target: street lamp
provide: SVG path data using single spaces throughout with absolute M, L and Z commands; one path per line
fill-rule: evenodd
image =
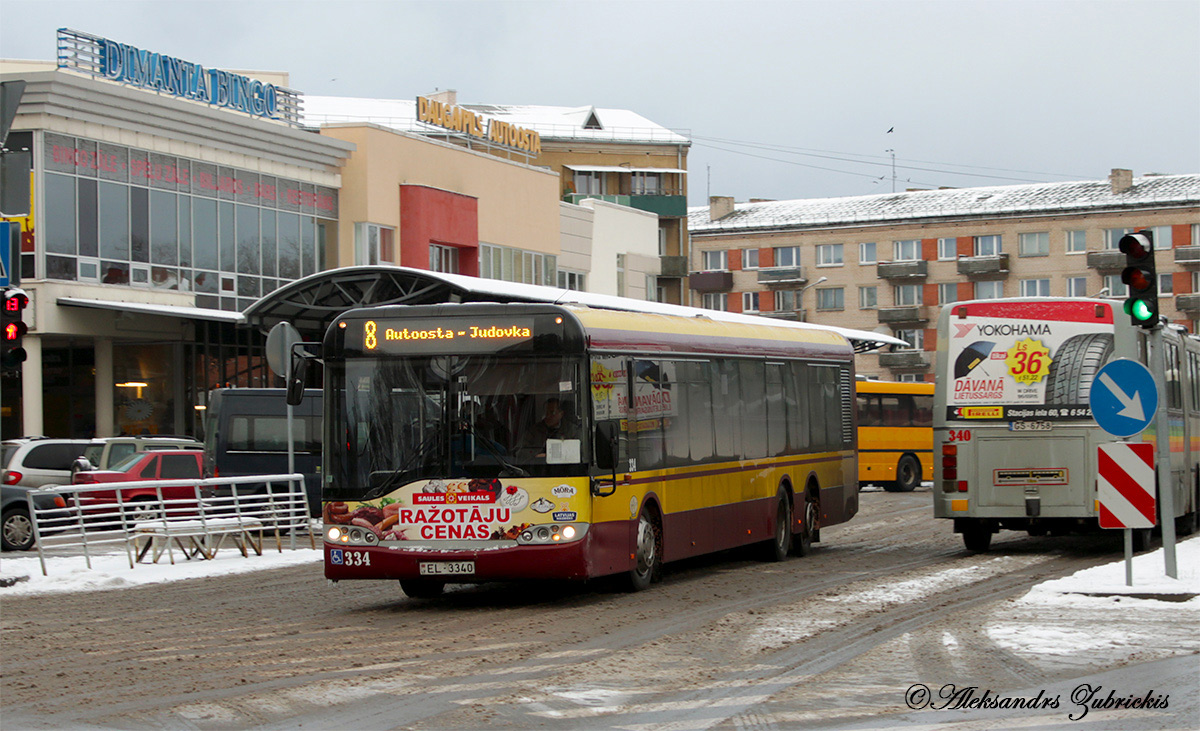
M 798 290 L 796 298 L 796 303 L 797 309 L 803 313 L 802 302 L 802 296 L 806 290 L 827 281 L 827 277 L 823 276 Z

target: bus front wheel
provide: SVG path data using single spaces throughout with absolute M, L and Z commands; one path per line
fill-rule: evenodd
M 662 557 L 661 552 L 662 543 L 661 530 L 654 514 L 648 506 L 644 506 L 639 515 L 634 550 L 635 563 L 626 576 L 628 587 L 631 591 L 643 591 L 657 578 L 661 568 Z
M 914 456 L 906 454 L 899 459 L 896 471 L 896 481 L 884 484 L 884 490 L 892 492 L 910 492 L 920 485 L 922 480 L 921 467 L 919 462 Z
M 412 579 L 408 580 L 400 580 L 399 583 L 402 591 L 410 598 L 434 598 L 440 596 L 443 592 L 445 587 L 445 583 L 440 581 L 424 579 Z

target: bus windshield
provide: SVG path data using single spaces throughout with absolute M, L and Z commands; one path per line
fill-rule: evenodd
M 326 499 L 367 500 L 382 497 L 407 483 L 422 480 L 585 474 L 590 455 L 583 395 L 586 387 L 579 357 L 511 357 L 483 354 L 349 359 L 330 368 L 333 404 L 329 437 L 335 443 L 346 445 L 346 450 L 332 450 L 325 488 Z

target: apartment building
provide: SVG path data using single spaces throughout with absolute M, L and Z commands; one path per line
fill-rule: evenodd
M 917 191 L 843 198 L 737 203 L 726 197 L 712 197 L 709 206 L 689 209 L 688 229 L 692 238 L 689 283 L 698 306 L 891 333 L 907 341 L 910 347 L 859 356 L 859 373 L 894 380 L 933 380 L 938 308 L 965 299 L 1022 296 L 1125 296 L 1126 288 L 1119 278 L 1126 261 L 1116 244 L 1125 233 L 1145 229 L 1153 231 L 1163 315 L 1195 332 L 1200 324 L 1200 174 L 1134 176 L 1130 170 L 1114 169 L 1107 180 Z

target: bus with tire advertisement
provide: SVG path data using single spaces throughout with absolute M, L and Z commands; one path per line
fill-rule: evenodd
M 665 562 L 754 543 L 767 561 L 807 552 L 823 527 L 848 521 L 858 508 L 853 391 L 853 350 L 848 340 L 833 330 L 722 322 L 703 316 L 688 317 L 548 304 L 470 303 L 379 307 L 347 311 L 332 323 L 323 342 L 326 461 L 322 489 L 326 577 L 332 580 L 391 579 L 409 596 L 436 596 L 447 583 L 474 583 L 493 580 L 622 578 L 630 589 L 644 589 L 657 578 Z
M 1102 430 L 1091 414 L 1090 395 L 1098 370 L 1112 359 L 1125 358 L 1148 364 L 1150 340 L 1145 329 L 1132 325 L 1114 300 L 1071 298 L 1016 298 L 956 302 L 943 308 L 939 317 L 934 430 L 934 515 L 951 521 L 970 551 L 986 551 L 998 530 L 1024 531 L 1033 536 L 1090 531 L 1098 528 L 1097 447 L 1119 439 Z M 1169 471 L 1176 515 L 1158 518 L 1176 520 L 1181 534 L 1195 530 L 1200 488 L 1200 340 L 1175 325 L 1164 328 L 1164 351 L 1167 364 L 1165 397 L 1159 400 L 1169 417 L 1170 461 L 1157 467 Z M 1154 442 L 1158 437 L 1153 420 L 1147 429 L 1129 440 Z M 1144 547 L 1149 531 L 1134 535 Z

